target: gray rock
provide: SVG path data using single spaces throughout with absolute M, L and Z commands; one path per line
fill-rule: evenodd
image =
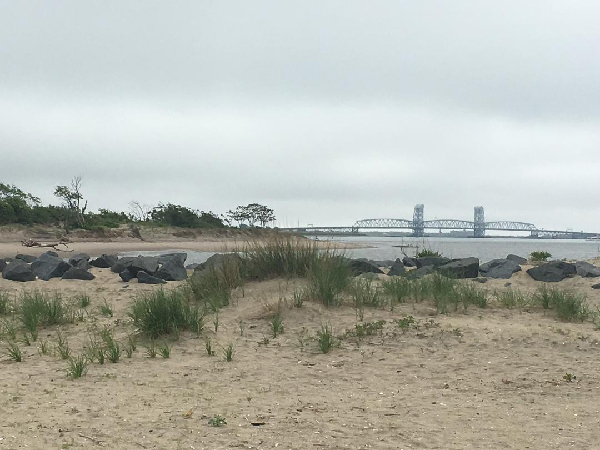
M 0 259 L 0 271 L 1 273 L 4 269 L 9 263 L 10 262 L 5 259 Z
M 411 279 L 418 279 L 422 278 L 427 275 L 431 274 L 435 271 L 435 267 L 433 266 L 423 266 L 423 267 L 407 272 L 407 277 Z
M 453 261 L 447 264 L 440 266 L 437 268 L 439 272 L 448 277 L 461 279 L 468 278 L 477 278 L 479 275 L 479 259 L 471 257 L 469 258 L 465 258 Z
M 129 270 L 125 269 L 119 273 L 120 278 L 125 282 L 129 282 L 131 279 L 135 278 L 131 273 Z
M 142 270 L 137 272 L 138 283 L 149 284 L 163 284 L 167 282 L 163 280 L 163 279 L 155 277 L 149 274 Z
M 500 279 L 507 279 L 511 278 L 512 274 L 518 272 L 522 270 L 519 264 L 513 260 L 505 259 L 495 259 L 480 266 L 479 271 L 483 276 L 491 278 Z
M 66 271 L 62 277 L 63 280 L 71 279 L 82 280 L 92 280 L 96 277 L 93 274 L 82 268 L 78 267 L 72 267 Z
M 527 259 L 514 254 L 510 254 L 505 258 L 507 259 L 517 263 L 518 264 L 523 264 L 527 263 Z
M 94 267 L 101 268 L 109 268 L 116 264 L 118 260 L 117 255 L 111 254 L 104 254 L 97 258 L 90 261 L 90 265 Z
M 217 253 L 208 258 L 205 262 L 198 265 L 194 270 L 192 277 L 200 277 L 204 275 L 208 270 L 213 269 L 220 269 L 224 264 L 241 264 L 241 257 L 236 253 L 229 253 L 223 254 Z M 252 274 L 248 274 L 249 278 L 253 278 Z
M 575 265 L 561 261 L 553 261 L 528 269 L 527 272 L 534 280 L 548 282 L 558 282 L 568 277 L 575 275 L 577 271 Z
M 16 259 L 23 261 L 27 263 L 31 263 L 37 260 L 37 257 L 29 255 L 23 254 L 18 254 L 15 256 L 15 260 Z
M 506 282 L 504 286 L 507 287 L 509 287 L 513 284 L 510 282 Z
M 427 266 L 431 266 L 438 267 L 450 263 L 451 261 L 450 259 L 442 257 L 425 257 L 421 258 L 416 258 L 416 267 L 419 268 Z
M 187 271 L 183 265 L 184 260 L 178 257 L 174 257 L 168 261 L 164 264 L 156 271 L 155 276 L 162 279 L 166 281 L 180 281 L 188 278 Z
M 353 259 L 349 261 L 350 269 L 353 275 L 357 276 L 364 273 L 374 273 L 378 274 L 383 273 L 379 268 L 370 263 L 363 261 Z
M 76 253 L 70 257 L 68 262 L 73 266 L 80 266 L 81 262 L 84 261 L 87 263 L 89 261 L 90 257 L 87 253 Z
M 127 269 L 131 272 L 132 276 L 136 277 L 139 271 L 143 271 L 151 275 L 155 273 L 158 269 L 159 265 L 157 257 L 138 256 L 131 261 L 131 263 Z
M 181 263 L 184 264 L 187 258 L 187 253 L 183 252 L 179 252 L 181 253 L 171 253 L 163 254 L 158 256 L 158 260 L 160 264 L 166 264 L 166 263 L 174 258 L 181 260 Z
M 54 251 L 47 251 L 43 253 L 39 256 L 41 257 L 45 255 L 57 258 L 59 257 L 58 253 Z
M 390 271 L 388 272 L 388 276 L 398 276 L 405 275 L 406 271 L 406 270 L 402 261 L 398 258 L 392 265 Z
M 594 289 L 600 289 L 600 283 L 597 283 L 591 286 Z
M 52 278 L 61 278 L 72 266 L 60 258 L 52 256 L 46 253 L 41 255 L 39 259 L 35 261 L 31 264 L 31 269 L 39 279 L 46 281 L 50 280 Z
M 6 266 L 2 272 L 3 278 L 9 280 L 22 282 L 33 281 L 36 279 L 36 275 L 33 272 L 30 266 L 20 259 L 15 261 L 11 262 Z
M 417 267 L 417 258 L 409 257 L 405 256 L 402 261 L 405 267 Z
M 600 269 L 597 267 L 587 262 L 579 261 L 575 263 L 576 273 L 582 277 L 600 277 Z
M 475 278 L 474 281 L 478 282 L 484 284 L 482 283 L 487 283 L 488 279 L 489 278 L 481 277 L 477 277 L 479 278 Z
M 124 270 L 128 268 L 132 263 L 135 258 L 133 257 L 121 257 L 123 258 L 119 258 L 117 262 L 112 266 L 111 267 L 111 271 L 115 273 L 120 273 Z

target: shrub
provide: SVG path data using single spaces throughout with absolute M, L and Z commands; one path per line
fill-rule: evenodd
M 425 248 L 417 252 L 416 256 L 417 258 L 430 257 L 442 257 L 442 253 L 435 251 L 431 251 L 433 250 Z
M 165 290 L 161 288 L 153 291 L 144 293 L 138 296 L 134 301 L 130 314 L 136 326 L 144 333 L 148 336 L 153 339 L 163 335 L 171 334 L 179 330 L 197 330 L 201 316 L 198 307 L 191 304 L 185 290 L 181 289 Z
M 531 252 L 530 257 L 531 261 L 545 261 L 549 258 L 552 257 L 551 253 L 550 253 L 546 251 L 533 251 L 535 252 Z

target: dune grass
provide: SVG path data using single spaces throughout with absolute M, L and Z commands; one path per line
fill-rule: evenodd
M 533 301 L 541 306 L 545 309 L 553 310 L 559 319 L 565 321 L 577 321 L 582 322 L 591 317 L 592 314 L 588 303 L 585 296 L 566 290 L 555 287 L 549 287 L 546 285 L 542 285 L 533 296 Z

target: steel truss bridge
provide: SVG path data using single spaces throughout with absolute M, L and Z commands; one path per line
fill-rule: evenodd
M 418 237 L 424 236 L 424 229 L 451 230 L 473 230 L 475 237 L 484 237 L 486 230 L 502 231 L 528 232 L 534 237 L 560 237 L 583 238 L 596 236 L 596 233 L 590 233 L 567 231 L 555 231 L 539 229 L 532 223 L 513 221 L 503 221 L 485 222 L 484 217 L 484 209 L 479 206 L 474 208 L 474 221 L 447 219 L 423 220 L 424 205 L 420 204 L 415 206 L 413 220 L 388 218 L 365 219 L 357 221 L 351 227 L 319 227 L 311 226 L 307 227 L 285 228 L 281 230 L 314 233 L 357 233 L 361 230 L 376 229 L 412 229 L 412 235 Z

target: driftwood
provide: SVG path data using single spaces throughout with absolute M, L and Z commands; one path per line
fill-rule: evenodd
M 59 249 L 58 246 L 61 245 L 68 249 L 68 246 L 66 242 L 62 240 L 57 243 L 41 243 L 32 239 L 21 241 L 23 246 L 31 248 L 32 247 L 51 248 L 57 251 L 69 252 L 73 252 L 75 250 L 67 250 Z

